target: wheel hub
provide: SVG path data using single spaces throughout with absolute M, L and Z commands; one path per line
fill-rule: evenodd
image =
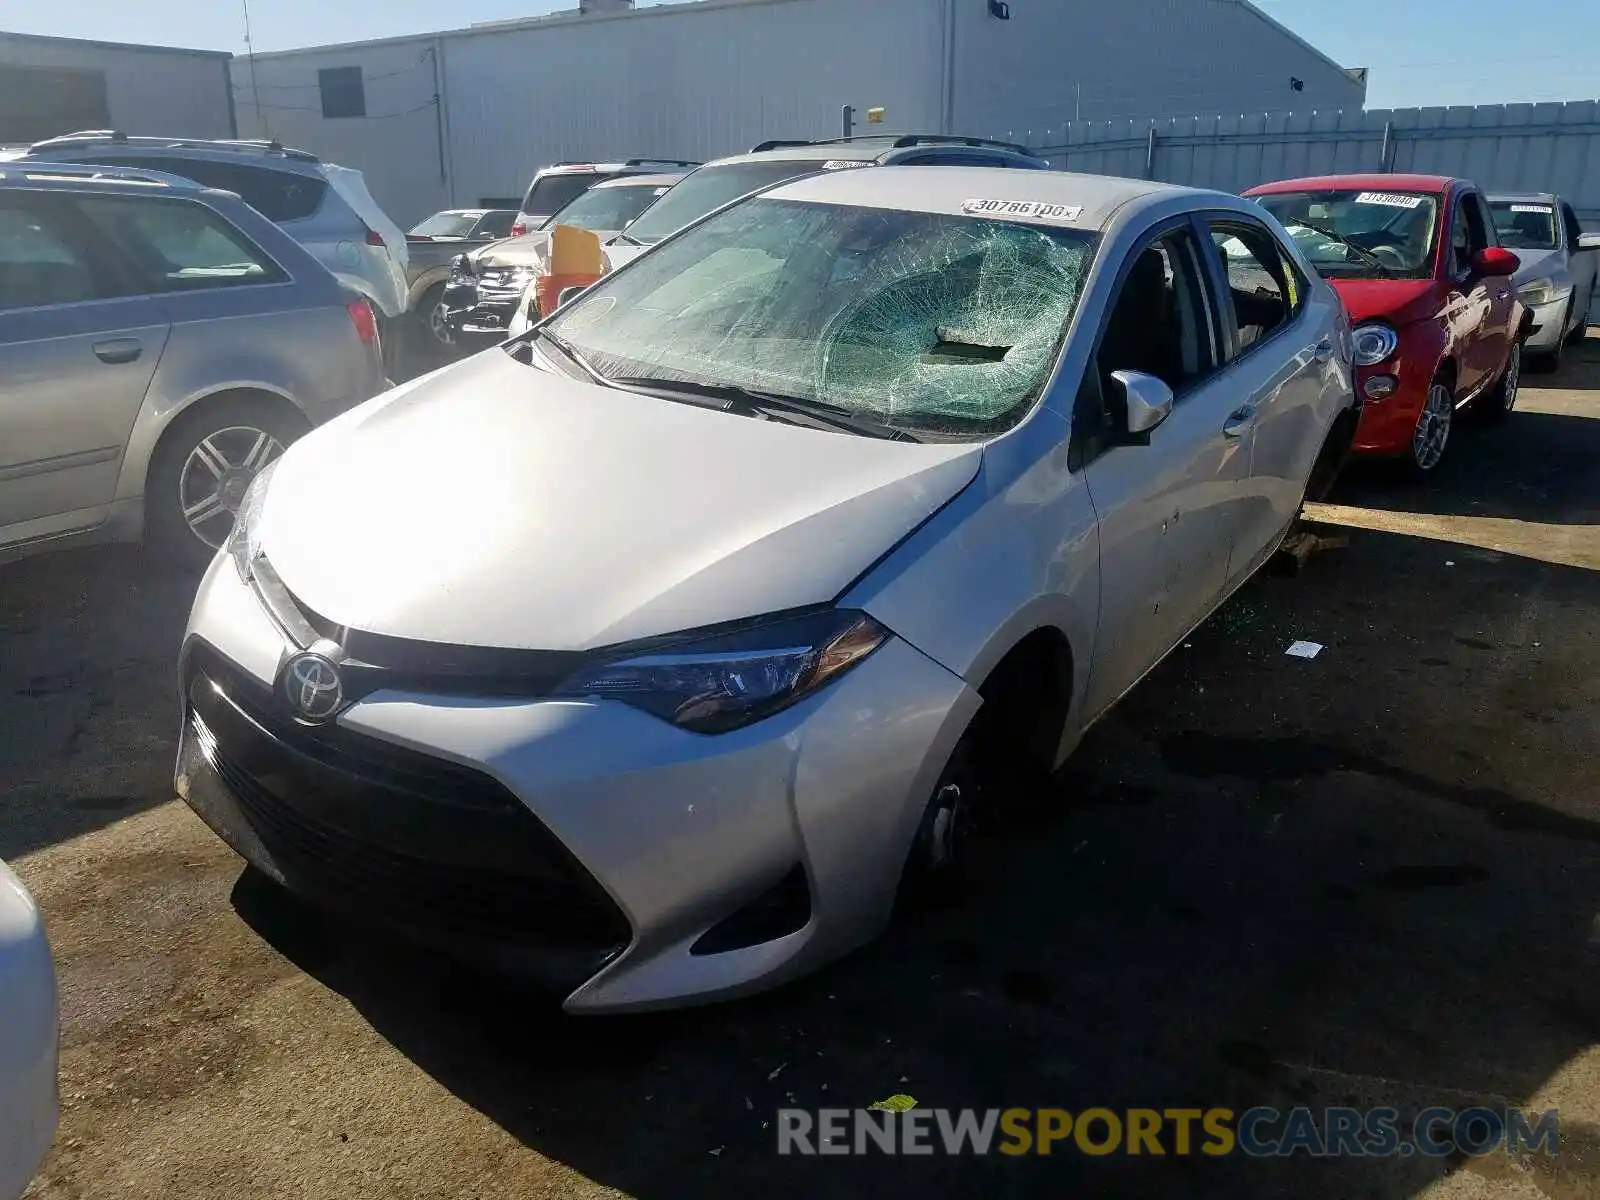
M 925 857 L 928 868 L 934 871 L 946 869 L 954 863 L 958 845 L 958 831 L 964 815 L 962 809 L 962 789 L 956 783 L 946 783 L 940 787 L 933 800 L 925 847 Z

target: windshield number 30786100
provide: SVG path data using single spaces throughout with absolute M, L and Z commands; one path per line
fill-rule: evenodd
M 1018 217 L 1042 220 L 1071 222 L 1079 220 L 1083 207 L 1036 201 L 1008 201 L 993 199 L 969 199 L 963 203 L 963 212 L 968 215 L 995 217 Z

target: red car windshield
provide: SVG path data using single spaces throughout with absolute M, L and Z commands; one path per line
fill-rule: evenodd
M 1286 228 L 1303 254 L 1320 273 L 1334 278 L 1357 277 L 1389 277 L 1418 278 L 1430 276 L 1438 228 L 1439 198 L 1431 194 L 1350 189 L 1274 193 L 1253 197 Z

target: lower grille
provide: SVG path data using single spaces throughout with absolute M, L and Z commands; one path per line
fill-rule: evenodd
M 188 655 L 185 673 L 191 739 L 289 886 L 320 902 L 395 926 L 459 938 L 517 943 L 593 957 L 595 968 L 626 945 L 631 932 L 623 914 L 595 880 L 536 817 L 498 782 L 478 772 L 332 727 L 307 728 L 272 713 L 272 695 L 234 673 L 199 644 Z

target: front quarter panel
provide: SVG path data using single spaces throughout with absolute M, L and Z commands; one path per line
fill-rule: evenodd
M 1022 427 L 987 447 L 978 477 L 955 499 L 840 598 L 843 606 L 861 608 L 975 689 L 1008 651 L 1031 632 L 1048 626 L 1065 634 L 1078 668 L 1073 684 L 1073 712 L 1079 711 L 1098 618 L 1099 590 L 1097 520 L 1083 476 L 1067 470 L 1067 421 L 1049 407 L 1040 407 Z M 1063 739 L 1062 756 L 1071 748 Z

